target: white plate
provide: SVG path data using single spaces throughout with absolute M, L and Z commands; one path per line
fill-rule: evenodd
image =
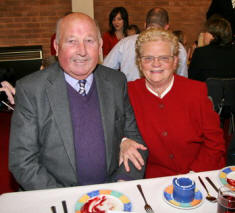
M 220 170 L 218 175 L 220 183 L 224 186 L 229 187 L 227 188 L 231 188 L 231 187 L 227 182 L 227 175 L 230 173 L 235 171 L 235 166 L 229 166 L 227 167 L 226 167 Z
M 75 212 L 78 213 L 82 213 L 83 208 L 89 208 L 89 211 L 92 212 L 92 209 L 97 208 L 101 210 L 102 211 L 106 211 L 110 210 L 115 211 L 119 211 L 130 212 L 132 208 L 132 205 L 129 199 L 123 194 L 119 192 L 111 190 L 105 190 L 95 190 L 83 195 L 77 202 L 75 206 Z

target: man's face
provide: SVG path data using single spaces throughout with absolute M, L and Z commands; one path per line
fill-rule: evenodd
M 58 58 L 60 65 L 64 70 L 67 73 L 71 76 L 79 80 L 84 79 L 93 71 L 97 64 L 99 59 L 99 53 L 101 49 L 102 45 L 102 40 L 98 36 L 98 34 L 96 26 L 92 19 L 89 18 L 84 15 L 73 14 L 65 17 L 60 26 L 60 36 L 58 45 L 55 40 L 55 45 Z

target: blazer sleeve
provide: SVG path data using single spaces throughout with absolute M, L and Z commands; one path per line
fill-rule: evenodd
M 124 127 L 124 133 L 123 137 L 126 137 L 146 146 L 139 132 L 136 122 L 133 110 L 131 105 L 130 104 L 128 95 L 127 90 L 127 82 L 125 81 L 123 93 L 124 103 L 123 101 L 124 107 L 125 120 Z M 126 172 L 126 171 L 123 164 L 120 166 L 114 174 L 112 178 L 115 180 L 122 179 L 130 180 L 141 179 L 144 177 L 145 169 L 144 165 L 141 170 L 136 169 L 134 165 L 129 161 L 130 171 L 131 172 Z M 145 162 L 145 166 L 147 161 L 148 154 L 148 150 L 145 151 L 139 150 L 140 153 Z
M 41 150 L 42 152 L 38 138 L 40 133 L 38 130 L 38 125 L 36 113 L 37 108 L 35 103 L 35 99 L 29 91 L 24 90 L 24 85 L 18 82 L 16 86 L 17 93 L 15 97 L 16 107 L 12 117 L 11 124 L 10 138 L 9 155 L 9 168 L 12 173 L 17 181 L 24 190 L 32 190 L 46 188 L 51 188 L 62 187 L 55 179 L 40 162 L 41 159 L 39 157 Z
M 202 145 L 197 157 L 193 162 L 191 166 L 191 170 L 195 171 L 199 171 L 214 170 L 219 169 L 225 166 L 225 142 L 223 136 L 223 132 L 220 126 L 220 122 L 218 114 L 213 110 L 212 102 L 207 95 L 207 89 L 204 83 L 201 90 L 198 94 L 200 94 L 199 105 L 200 109 L 199 114 L 200 114 L 199 121 L 201 130 L 202 138 L 204 138 Z

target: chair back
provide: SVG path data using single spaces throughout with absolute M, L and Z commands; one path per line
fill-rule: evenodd
M 206 82 L 208 89 L 208 96 L 210 96 L 212 98 L 215 109 L 218 112 L 220 105 L 222 104 L 225 106 L 229 106 L 232 112 L 235 113 L 235 78 L 226 79 L 224 78 L 208 78 L 206 81 Z
M 233 131 L 234 133 L 235 124 L 234 120 L 235 114 L 235 78 L 231 78 L 227 79 L 223 78 L 207 78 L 206 82 L 208 89 L 208 96 L 212 98 L 215 110 L 220 116 L 222 127 L 225 120 L 228 119 L 230 120 L 229 131 L 230 135 Z

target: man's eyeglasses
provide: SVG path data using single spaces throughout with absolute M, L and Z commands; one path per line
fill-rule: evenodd
M 165 55 L 167 56 L 156 56 L 158 57 L 152 56 L 141 56 L 140 58 L 142 62 L 143 63 L 147 63 L 145 64 L 150 63 L 151 63 L 155 62 L 156 58 L 160 64 L 167 64 L 171 62 L 174 56 L 169 56 Z

